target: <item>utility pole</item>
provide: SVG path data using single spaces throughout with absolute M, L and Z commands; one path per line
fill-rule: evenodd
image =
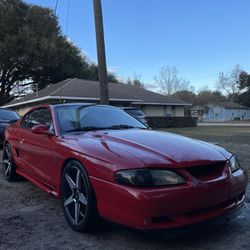
M 101 104 L 109 104 L 109 94 L 108 87 L 107 68 L 106 64 L 105 45 L 104 39 L 103 20 L 102 11 L 101 0 L 93 0 L 94 10 L 95 21 L 96 39 L 97 48 L 98 64 L 99 75 L 100 89 L 100 100 Z

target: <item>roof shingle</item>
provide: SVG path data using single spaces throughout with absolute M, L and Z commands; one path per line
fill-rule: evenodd
M 233 102 L 219 102 L 218 105 L 225 107 L 227 109 L 249 109 L 249 108 L 240 104 Z
M 51 85 L 37 92 L 20 99 L 14 100 L 6 105 L 4 106 L 15 106 L 22 103 L 27 102 L 35 102 L 36 99 L 50 97 L 71 97 L 76 99 L 77 97 L 82 98 L 90 98 L 100 100 L 100 95 L 99 82 L 95 81 L 84 80 L 76 78 L 71 79 L 67 79 L 56 84 Z M 128 84 L 109 83 L 109 95 L 111 100 L 117 99 L 128 100 L 133 100 L 133 103 L 160 104 L 164 105 L 168 104 L 179 105 L 190 105 L 189 103 L 163 95 Z

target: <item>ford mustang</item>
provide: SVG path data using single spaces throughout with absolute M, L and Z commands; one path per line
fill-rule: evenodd
M 61 199 L 64 212 L 67 222 L 74 230 L 86 232 L 94 229 L 98 224 L 98 219 L 103 218 L 133 228 L 144 230 L 153 230 L 177 228 L 219 218 L 240 210 L 244 202 L 244 196 L 247 183 L 247 174 L 241 167 L 235 155 L 218 146 L 166 132 L 153 131 L 137 120 L 118 108 L 110 106 L 78 103 L 43 105 L 32 109 L 25 114 L 22 119 L 11 125 L 6 129 L 3 155 L 3 168 L 4 178 L 8 181 L 12 181 L 21 176 L 29 180 L 46 192 Z

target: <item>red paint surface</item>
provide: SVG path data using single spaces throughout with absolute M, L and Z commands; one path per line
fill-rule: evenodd
M 68 159 L 76 159 L 86 168 L 96 194 L 98 210 L 101 216 L 112 221 L 132 227 L 143 229 L 154 229 L 173 228 L 196 223 L 217 217 L 233 210 L 239 206 L 238 202 L 245 190 L 247 183 L 247 174 L 240 169 L 232 175 L 226 162 L 232 155 L 222 148 L 206 143 L 169 133 L 133 129 L 116 131 L 111 130 L 81 133 L 64 136 L 60 136 L 60 128 L 54 112 L 54 106 L 46 106 L 52 113 L 55 129 L 55 135 L 35 134 L 31 130 L 20 127 L 20 121 L 6 129 L 6 141 L 11 144 L 17 173 L 24 176 L 45 191 L 60 198 L 60 187 L 61 175 L 64 164 Z M 134 188 L 116 184 L 114 178 L 114 173 L 120 169 L 149 168 L 172 169 L 181 174 L 186 180 L 186 184 L 170 187 L 146 188 Z M 216 172 L 209 172 L 202 175 L 193 175 L 189 168 L 194 167 L 200 168 L 205 165 L 212 165 L 220 166 Z

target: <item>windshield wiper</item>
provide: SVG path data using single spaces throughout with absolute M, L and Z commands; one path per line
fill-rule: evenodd
M 85 131 L 100 130 L 104 130 L 108 128 L 102 127 L 89 126 L 87 127 L 77 128 L 70 130 L 64 131 L 67 132 L 78 132 Z
M 108 128 L 106 129 L 119 129 L 117 130 L 122 129 L 134 129 L 132 128 L 141 129 L 146 129 L 148 128 L 138 127 L 137 127 L 129 125 L 123 124 L 119 124 L 121 125 L 115 125 Z
M 91 126 L 79 128 L 74 129 L 65 131 L 66 132 L 76 132 L 87 131 L 104 130 L 112 130 L 129 129 L 134 129 L 132 128 L 141 129 L 148 129 L 145 127 L 146 128 L 140 127 L 136 127 L 124 124 L 119 124 L 121 125 L 115 125 L 108 127 L 99 127 Z

